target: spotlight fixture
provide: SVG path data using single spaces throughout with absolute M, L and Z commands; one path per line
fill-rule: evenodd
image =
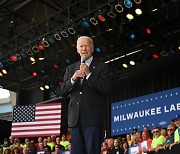
M 47 41 L 43 39 L 42 42 L 43 47 L 47 47 L 45 48 L 49 47 L 49 45 L 48 41 Z M 43 50 L 44 50 L 44 49 L 43 48 Z
M 36 61 L 34 57 L 30 57 L 29 59 L 33 62 L 35 62 Z
M 118 3 L 118 4 L 115 5 L 115 9 L 118 13 L 122 13 L 124 9 L 122 5 Z
M 132 14 L 129 13 L 126 15 L 127 19 L 131 20 L 135 18 L 134 17 Z
M 38 48 L 40 51 L 44 50 L 44 47 L 41 43 L 39 46 L 38 44 Z
M 145 30 L 147 34 L 151 34 L 151 32 L 150 28 L 146 28 Z
M 2 69 L 2 73 L 5 74 L 7 74 L 7 70 L 6 69 Z
M 48 37 L 47 41 L 51 44 L 55 43 L 54 38 L 52 37 Z
M 84 20 L 83 23 L 82 23 L 85 28 L 89 28 L 90 26 L 88 21 Z
M 111 5 L 110 9 L 107 13 L 108 16 L 112 18 L 115 18 L 116 16 L 116 14 L 114 12 L 115 8 L 114 4 L 112 5 Z
M 99 53 L 101 52 L 101 49 L 98 47 L 96 47 L 95 50 L 98 54 Z
M 38 46 L 33 46 L 32 48 L 33 52 L 36 52 L 34 53 L 39 52 L 39 50 Z
M 70 27 L 66 30 L 71 34 L 74 35 L 76 32 L 74 28 Z
M 12 61 L 15 62 L 19 59 L 17 57 L 16 55 L 12 55 L 11 58 Z
M 57 69 L 60 67 L 56 64 L 54 64 L 53 67 Z
M 19 53 L 19 54 L 22 58 L 26 58 L 27 56 L 26 52 L 22 49 Z
M 135 61 L 133 60 L 131 60 L 129 61 L 130 65 L 134 66 L 135 65 Z
M 60 39 L 61 41 L 61 36 L 57 33 L 55 33 L 54 36 L 55 39 L 59 41 Z
M 96 15 L 93 17 L 89 19 L 91 20 L 89 20 L 93 25 L 97 25 L 98 23 L 97 18 L 96 20 Z
M 0 75 L 2 78 L 3 75 L 0 71 Z
M 13 62 L 10 57 L 9 59 L 8 57 L 7 62 L 7 63 L 12 64 L 13 64 Z
M 61 31 L 61 35 L 65 38 L 69 37 L 68 36 L 68 33 L 65 31 Z
M 130 8 L 132 7 L 132 3 L 131 0 L 124 0 L 124 3 L 125 7 Z
M 125 63 L 124 63 L 121 65 L 125 68 L 128 68 L 128 65 Z
M 137 15 L 141 15 L 142 14 L 142 10 L 138 8 L 137 9 L 136 7 L 135 12 Z
M 134 1 L 136 4 L 140 4 L 141 2 L 141 0 L 135 0 Z
M 97 16 L 100 21 L 105 22 L 105 19 L 106 21 L 104 14 L 105 16 L 105 11 L 102 12 L 100 9 L 99 12 Z
M 37 72 L 33 72 L 32 74 L 34 77 L 38 76 L 38 73 Z
M 42 86 L 39 87 L 41 91 L 44 91 L 44 87 Z
M 49 89 L 50 88 L 49 85 L 46 84 L 44 87 L 46 88 L 44 89 Z

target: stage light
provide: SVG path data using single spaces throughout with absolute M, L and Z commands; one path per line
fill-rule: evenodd
M 129 13 L 126 15 L 127 19 L 131 20 L 135 18 L 134 17 L 132 14 Z
M 43 45 L 41 44 L 39 45 L 38 46 L 39 50 L 41 50 L 41 51 L 45 49 Z
M 135 40 L 136 38 L 135 34 L 130 34 L 130 39 Z
M 60 85 L 62 85 L 62 82 L 60 81 L 57 83 Z
M 131 60 L 129 61 L 130 65 L 134 66 L 135 65 L 135 61 L 133 60 Z
M 84 22 L 82 23 L 85 28 L 89 28 L 90 27 L 89 22 L 85 20 L 86 21 L 82 21 Z
M 15 62 L 18 60 L 16 55 L 12 55 L 11 58 L 12 61 Z
M 3 68 L 3 65 L 0 61 L 0 68 Z
M 60 67 L 56 64 L 54 64 L 53 67 L 57 69 Z
M 54 85 L 50 84 L 50 88 L 53 89 L 54 87 Z
M 45 48 L 49 47 L 49 45 L 48 40 L 47 42 L 44 38 L 42 41 L 42 43 L 43 47 L 47 47 Z M 42 50 L 44 50 L 43 48 Z M 40 50 L 41 50 L 41 49 L 40 48 Z
M 52 37 L 48 37 L 47 41 L 51 44 L 54 44 L 55 42 L 54 38 Z
M 41 91 L 44 91 L 44 87 L 42 86 L 39 87 Z
M 135 0 L 134 1 L 136 4 L 140 4 L 141 2 L 141 0 Z
M 0 75 L 2 78 L 3 75 L 0 71 Z
M 132 7 L 132 3 L 131 0 L 124 0 L 124 3 L 125 7 L 130 8 Z
M 27 56 L 26 52 L 22 49 L 19 53 L 19 54 L 22 58 L 26 58 Z
M 61 41 L 61 36 L 57 33 L 55 33 L 54 36 L 55 39 L 59 41 L 60 39 Z
M 74 35 L 76 32 L 74 28 L 70 27 L 66 30 L 71 34 Z
M 100 9 L 99 12 L 97 16 L 100 21 L 105 22 L 105 20 L 106 20 L 104 16 L 105 14 L 104 10 L 103 13 Z
M 98 53 L 102 52 L 100 51 L 102 50 L 98 47 L 94 49 L 96 50 L 95 51 Z
M 115 8 L 114 4 L 112 5 L 111 5 L 110 9 L 107 13 L 108 16 L 112 18 L 115 18 L 116 16 L 115 12 L 114 14 Z
M 33 52 L 36 52 L 34 53 L 39 52 L 39 50 L 38 46 L 33 46 L 32 48 Z
M 124 9 L 122 5 L 118 3 L 118 4 L 115 5 L 115 9 L 118 13 L 122 13 Z
M 39 59 L 38 57 L 39 61 L 41 61 L 45 59 L 44 57 L 40 57 Z
M 136 7 L 135 12 L 137 15 L 141 15 L 142 14 L 142 10 L 138 8 L 137 9 Z
M 148 28 L 145 29 L 145 30 L 147 34 L 151 34 L 151 30 Z
M 50 88 L 49 85 L 46 84 L 45 87 L 45 89 L 49 89 Z
M 98 24 L 98 20 L 97 22 L 96 16 L 93 17 L 89 19 L 91 20 L 89 20 L 93 25 L 97 25 Z
M 65 38 L 69 37 L 68 36 L 68 33 L 65 31 L 61 31 L 61 35 Z
M 33 62 L 35 62 L 36 61 L 34 57 L 30 57 L 29 59 Z
M 161 55 L 165 57 L 169 55 L 167 51 L 166 50 L 162 50 L 160 53 Z
M 9 59 L 8 57 L 7 62 L 7 63 L 12 64 L 13 64 L 13 62 L 10 57 Z
M 7 70 L 6 69 L 2 69 L 2 73 L 5 74 L 7 74 Z
M 68 65 L 69 64 L 71 63 L 70 59 L 66 58 L 65 61 Z
M 38 73 L 37 72 L 33 72 L 32 74 L 34 77 L 38 76 Z
M 159 55 L 157 53 L 153 53 L 152 56 L 154 59 L 158 59 L 159 57 Z
M 45 70 L 41 69 L 40 72 L 41 74 L 45 74 Z
M 128 65 L 125 63 L 124 63 L 121 65 L 125 68 L 128 68 Z

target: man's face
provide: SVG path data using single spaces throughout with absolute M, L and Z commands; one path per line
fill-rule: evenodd
M 180 118 L 179 118 L 175 120 L 175 125 L 178 127 L 180 127 Z
M 161 131 L 158 129 L 154 129 L 153 131 L 153 135 L 156 137 L 160 136 L 161 135 Z
M 175 128 L 171 125 L 170 124 L 167 128 L 167 131 L 168 135 L 173 135 L 175 131 Z
M 92 44 L 91 43 L 90 39 L 86 38 L 82 38 L 78 40 L 77 45 L 77 51 L 81 57 L 86 58 L 84 59 L 89 59 L 92 55 L 94 48 Z

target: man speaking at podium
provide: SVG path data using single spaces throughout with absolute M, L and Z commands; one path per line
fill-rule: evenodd
M 77 41 L 77 51 L 81 57 L 81 61 L 75 63 L 67 67 L 63 80 L 63 83 L 61 87 L 62 96 L 70 95 L 70 101 L 68 109 L 68 124 L 71 128 L 71 137 L 72 147 L 71 154 L 99 154 L 101 146 L 103 118 L 104 114 L 103 112 L 106 101 L 106 96 L 109 91 L 110 87 L 110 80 L 111 82 L 110 73 L 108 67 L 105 63 L 97 61 L 92 55 L 94 50 L 93 40 L 89 37 L 85 36 L 80 36 Z

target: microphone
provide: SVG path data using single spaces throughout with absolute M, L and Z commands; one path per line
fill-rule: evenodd
M 86 59 L 87 58 L 83 57 L 81 59 L 81 63 L 85 63 Z

